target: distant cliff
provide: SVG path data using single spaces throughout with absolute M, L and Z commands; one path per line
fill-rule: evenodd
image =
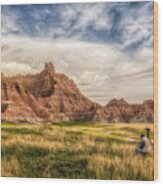
M 33 123 L 49 122 L 51 123 L 72 121 L 91 122 L 153 122 L 154 118 L 154 104 L 152 100 L 148 100 L 141 104 L 129 104 L 123 99 L 118 100 L 116 99 L 111 100 L 106 106 L 102 106 L 90 100 L 81 93 L 74 82 L 65 75 L 56 72 L 52 63 L 46 63 L 43 71 L 37 74 L 33 75 L 19 75 L 12 77 L 8 77 L 2 74 L 1 81 L 2 81 L 1 90 L 1 97 L 2 101 L 1 106 L 2 117 L 2 121 L 10 122 Z

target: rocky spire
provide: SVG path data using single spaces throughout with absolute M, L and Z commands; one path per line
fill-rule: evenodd
M 49 76 L 53 76 L 55 72 L 55 70 L 54 66 L 52 62 L 46 62 L 44 68 L 44 70 L 43 70 L 45 73 L 51 75 Z

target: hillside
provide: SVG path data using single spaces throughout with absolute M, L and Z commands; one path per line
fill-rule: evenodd
M 1 94 L 2 102 L 1 107 L 2 117 L 2 121 L 13 122 L 34 123 L 47 122 L 54 123 L 61 122 L 78 121 L 87 122 L 85 121 L 94 122 L 153 122 L 154 112 L 154 107 L 152 100 L 143 101 L 145 102 L 142 104 L 130 104 L 123 99 L 114 99 L 109 102 L 106 106 L 101 106 L 101 105 L 90 100 L 82 94 L 74 82 L 65 75 L 56 72 L 54 67 L 52 63 L 46 63 L 44 69 L 40 73 L 33 75 L 19 75 L 12 77 L 8 77 L 3 74 L 1 79 L 2 83 Z

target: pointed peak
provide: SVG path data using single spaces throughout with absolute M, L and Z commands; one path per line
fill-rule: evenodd
M 53 75 L 55 73 L 55 69 L 53 63 L 51 62 L 46 62 L 44 67 L 44 71 L 49 74 Z
M 54 71 L 54 66 L 52 62 L 46 62 L 45 65 L 44 69 L 53 69 Z

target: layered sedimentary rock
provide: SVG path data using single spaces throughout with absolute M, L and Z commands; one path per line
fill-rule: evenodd
M 56 73 L 52 64 L 53 63 L 47 63 L 41 73 L 34 75 L 19 76 L 9 77 L 2 76 L 2 120 L 17 122 L 46 122 L 75 121 L 84 121 L 89 119 L 94 103 L 92 102 L 83 95 L 72 80 L 71 80 L 63 74 Z
M 59 122 L 77 121 L 102 122 L 147 122 L 153 122 L 153 101 L 151 100 L 146 101 L 142 104 L 130 104 L 122 99 L 118 100 L 114 99 L 109 102 L 106 106 L 102 106 L 90 100 L 82 94 L 73 81 L 63 74 L 58 73 L 56 72 L 52 63 L 46 63 L 43 71 L 37 74 L 33 75 L 19 75 L 12 77 L 7 77 L 2 74 L 1 97 L 2 101 L 1 105 L 2 119 L 3 121 L 12 122 L 38 123 L 43 122 L 48 122 L 52 123 Z
M 116 122 L 153 122 L 154 120 L 154 114 L 153 116 L 154 110 L 154 102 L 151 100 L 144 101 L 144 103 L 142 104 L 130 104 L 123 99 L 118 99 L 120 100 L 114 99 L 113 98 L 106 106 L 106 107 L 111 113 L 111 118 Z

